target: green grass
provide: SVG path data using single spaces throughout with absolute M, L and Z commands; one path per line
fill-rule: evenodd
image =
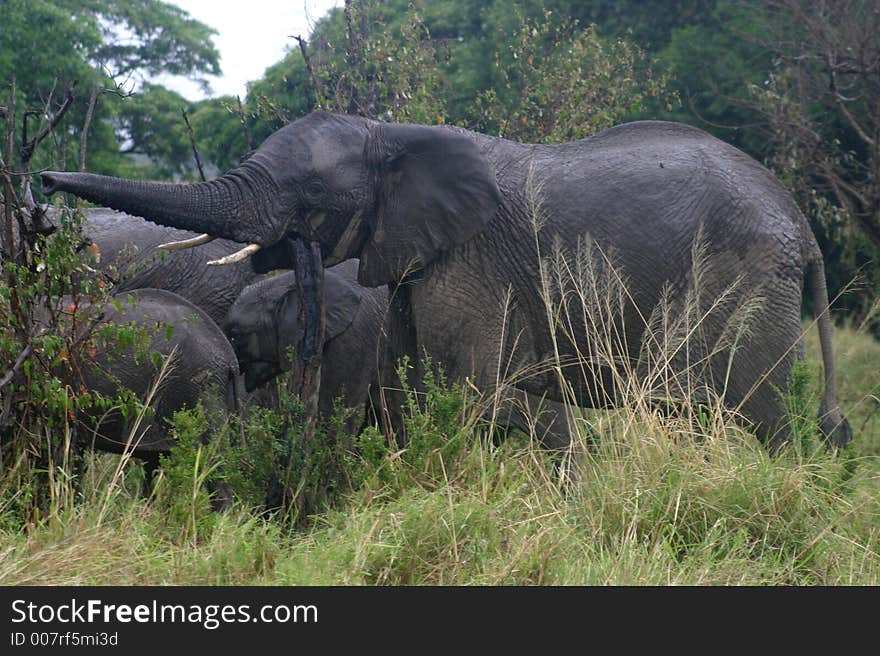
M 120 482 L 112 484 L 116 459 L 105 454 L 91 458 L 80 504 L 64 504 L 45 517 L 0 521 L 0 584 L 195 585 L 431 585 L 435 584 L 740 585 L 878 585 L 880 577 L 880 343 L 850 328 L 835 330 L 841 404 L 857 435 L 849 454 L 833 454 L 806 444 L 773 456 L 748 433 L 714 416 L 696 423 L 632 408 L 588 416 L 597 443 L 578 458 L 573 480 L 561 485 L 553 458 L 520 435 L 493 447 L 478 439 L 461 439 L 476 430 L 468 402 L 459 391 L 437 391 L 425 412 L 411 406 L 409 421 L 417 441 L 407 453 L 388 448 L 372 433 L 361 440 L 363 457 L 350 456 L 348 486 L 314 514 L 293 524 L 260 517 L 246 502 L 225 513 L 213 513 L 201 502 L 183 513 L 193 492 L 180 484 L 192 467 L 168 468 L 151 499 L 138 498 L 140 470 L 132 461 Z M 815 360 L 817 341 L 813 330 L 807 337 L 808 354 Z

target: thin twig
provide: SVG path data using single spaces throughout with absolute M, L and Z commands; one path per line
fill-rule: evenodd
M 191 146 L 198 169 L 200 176 L 202 182 L 206 181 L 206 179 L 196 143 L 194 132 L 187 115 L 186 109 L 182 109 L 182 116 L 187 128 Z
M 299 46 L 315 96 L 316 103 L 319 107 L 323 105 L 324 95 L 322 86 L 314 71 L 310 56 L 307 50 L 307 41 L 298 35 L 293 38 L 298 42 Z
M 32 345 L 28 344 L 22 351 L 17 358 L 11 369 L 8 371 L 0 381 L 0 389 L 1 389 L 11 382 L 15 375 L 15 374 L 32 352 Z
M 252 151 L 252 146 L 250 136 L 245 117 L 241 100 L 239 95 L 236 96 L 237 102 L 237 111 L 245 142 L 246 157 L 249 156 Z
M 96 74 L 82 131 L 80 147 L 79 172 L 85 172 L 86 168 L 86 157 L 88 136 L 98 97 L 100 88 L 98 83 L 97 74 Z
M 29 141 L 24 139 L 20 151 L 20 156 L 22 163 L 22 168 L 26 170 L 35 149 L 52 131 L 58 124 L 72 105 L 75 97 L 74 90 L 78 82 L 74 80 L 69 87 L 64 101 L 55 114 L 51 116 L 48 122 L 37 134 L 34 138 Z M 48 102 L 43 114 L 48 116 Z M 26 125 L 26 116 L 24 122 Z M 23 131 L 27 128 L 23 127 Z

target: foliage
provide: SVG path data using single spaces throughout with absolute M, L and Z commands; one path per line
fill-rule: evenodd
M 137 73 L 155 74 L 165 72 L 181 75 L 219 74 L 219 55 L 210 40 L 214 30 L 188 17 L 187 13 L 171 4 L 155 0 L 120 1 L 115 0 L 4 0 L 4 29 L 0 37 L 0 79 L 7 80 L 13 73 L 18 78 L 20 87 L 28 89 L 34 99 L 46 94 L 57 80 L 67 81 L 87 75 L 95 67 L 107 67 L 112 76 L 127 76 Z
M 151 144 L 149 134 L 129 133 L 116 121 L 119 111 L 127 106 L 126 99 L 141 76 L 164 72 L 195 77 L 219 72 L 219 54 L 211 42 L 213 30 L 191 18 L 177 6 L 158 0 L 138 0 L 134 2 L 118 0 L 3 0 L 3 29 L 0 33 L 0 81 L 5 89 L 14 75 L 19 91 L 18 106 L 41 113 L 44 107 L 53 105 L 72 82 L 79 81 L 77 97 L 67 119 L 68 129 L 57 132 L 52 149 L 43 148 L 34 159 L 35 168 L 49 166 L 58 169 L 78 169 L 81 137 L 94 93 L 96 101 L 88 131 L 89 169 L 107 174 L 138 175 L 137 166 L 119 150 L 125 141 L 134 140 L 134 150 L 150 151 L 152 157 L 166 157 L 162 144 Z M 20 129 L 23 112 L 19 111 L 17 133 Z M 172 170 L 179 159 L 171 156 Z
M 542 143 L 559 143 L 582 138 L 618 123 L 622 118 L 641 109 L 646 98 L 662 99 L 668 106 L 672 99 L 666 88 L 669 80 L 665 75 L 653 76 L 651 69 L 643 66 L 646 55 L 639 47 L 620 38 L 606 40 L 599 37 L 594 24 L 582 29 L 577 20 L 558 16 L 548 10 L 541 21 L 530 20 L 520 13 L 520 22 L 505 53 L 496 53 L 495 62 L 500 84 L 478 96 L 477 105 L 482 130 L 515 140 Z
M 18 478 L 20 487 L 29 491 L 18 499 L 24 504 L 17 509 L 22 519 L 34 513 L 56 512 L 73 499 L 76 461 L 77 431 L 87 432 L 81 423 L 86 416 L 99 416 L 112 408 L 128 416 L 142 411 L 142 404 L 126 388 L 108 396 L 86 386 L 84 375 L 105 356 L 126 349 L 144 349 L 150 336 L 142 327 L 105 322 L 102 308 L 110 301 L 111 286 L 91 271 L 98 253 L 81 245 L 82 216 L 65 210 L 58 230 L 48 237 L 38 236 L 23 265 L 9 259 L 3 263 L 4 277 L 0 283 L 0 371 L 9 372 L 0 391 L 0 429 L 2 433 L 2 463 L 16 466 L 3 469 L 2 477 Z
M 317 27 L 310 42 L 300 41 L 299 51 L 289 54 L 282 64 L 267 71 L 268 89 L 261 84 L 254 85 L 250 91 L 257 94 L 257 104 L 264 113 L 286 121 L 313 108 L 400 122 L 435 124 L 445 122 L 446 104 L 441 69 L 446 53 L 442 45 L 434 42 L 417 6 L 411 2 L 401 15 L 399 24 L 392 26 L 385 23 L 380 1 L 347 2 L 342 13 L 337 12 Z
M 316 515 L 343 504 L 353 493 L 374 495 L 391 499 L 412 485 L 440 487 L 456 472 L 470 452 L 475 423 L 472 401 L 462 386 L 447 384 L 442 369 L 425 360 L 424 395 L 405 384 L 408 361 L 402 361 L 399 370 L 405 397 L 404 421 L 407 440 L 404 446 L 392 442 L 373 425 L 354 435 L 347 428 L 352 411 L 338 404 L 332 417 L 323 417 L 312 440 L 305 439 L 302 401 L 288 394 L 284 377 L 277 381 L 277 408 L 251 404 L 245 417 L 235 418 L 226 426 L 212 425 L 201 407 L 176 413 L 173 425 L 177 442 L 168 457 L 161 458 L 166 482 L 161 496 L 174 516 L 170 522 L 187 524 L 196 533 L 205 531 L 210 484 L 228 483 L 239 503 L 250 508 L 263 507 L 274 475 L 285 489 L 295 491 L 288 518 L 293 525 L 305 525 Z M 286 464 L 286 469 L 278 473 L 278 462 Z
M 152 74 L 166 72 L 177 75 L 193 75 L 201 72 L 213 75 L 220 74 L 219 55 L 210 40 L 215 30 L 189 17 L 185 11 L 170 3 L 153 0 L 88 0 L 84 2 L 80 0 L 55 0 L 77 20 L 92 24 L 99 29 L 102 37 L 100 45 L 89 51 L 91 61 L 108 66 L 116 74 L 129 74 L 140 71 Z
M 880 104 L 880 82 L 876 74 L 876 62 L 880 54 L 880 4 L 875 0 L 854 0 L 850 2 L 802 2 L 798 0 L 781 0 L 756 7 L 753 11 L 768 24 L 767 46 L 774 54 L 774 65 L 768 70 L 763 84 L 751 86 L 752 104 L 765 122 L 767 138 L 772 147 L 770 163 L 794 192 L 832 262 L 829 289 L 834 296 L 855 279 L 856 289 L 842 299 L 842 306 L 860 318 L 867 316 L 875 301 L 880 277 L 880 150 L 880 118 L 876 109 Z M 875 323 L 874 330 L 880 332 L 880 324 Z
M 772 57 L 770 50 L 762 44 L 767 28 L 763 20 L 739 0 L 718 0 L 697 12 L 694 21 L 676 25 L 656 52 L 657 59 L 662 62 L 672 79 L 671 87 L 681 95 L 682 104 L 669 118 L 698 126 L 745 150 L 761 161 L 768 153 L 767 136 L 754 129 L 759 117 L 749 103 L 749 87 L 764 82 Z
M 182 112 L 191 104 L 180 95 L 161 86 L 144 82 L 137 94 L 120 104 L 115 126 L 119 138 L 129 143 L 128 147 L 120 150 L 124 154 L 148 157 L 151 165 L 148 170 L 149 177 L 168 179 L 183 177 L 192 178 L 196 176 L 194 159 L 185 123 L 182 118 Z
M 157 487 L 158 503 L 166 516 L 169 526 L 184 527 L 189 539 L 195 541 L 211 530 L 215 518 L 211 510 L 209 483 L 215 478 L 218 467 L 217 457 L 218 451 L 216 442 L 212 445 L 205 438 L 211 427 L 203 407 L 200 403 L 196 408 L 182 410 L 175 413 L 172 421 L 175 444 L 170 455 L 160 455 L 160 462 L 163 472 L 163 484 Z
M 269 122 L 260 118 L 248 108 L 243 108 L 244 120 L 239 114 L 236 98 L 225 96 L 220 98 L 201 101 L 193 106 L 190 118 L 200 155 L 208 164 L 209 169 L 219 172 L 223 172 L 236 166 L 249 152 L 247 133 L 258 143 L 272 131 Z
M 358 438 L 341 429 L 352 411 L 339 406 L 333 416 L 322 419 L 313 440 L 304 439 L 304 418 L 302 401 L 286 393 L 286 376 L 276 380 L 277 406 L 250 404 L 243 416 L 233 418 L 221 426 L 200 407 L 176 413 L 173 424 L 177 441 L 169 456 L 161 459 L 170 483 L 164 493 L 172 508 L 181 501 L 181 490 L 185 493 L 180 509 L 188 509 L 191 499 L 200 505 L 191 513 L 200 520 L 190 521 L 195 526 L 208 513 L 209 486 L 227 485 L 239 503 L 250 508 L 265 508 L 268 490 L 275 484 L 295 493 L 287 509 L 292 524 L 306 523 L 309 517 L 330 507 L 351 488 L 351 479 L 361 476 L 357 467 L 350 467 Z M 279 462 L 285 466 L 279 471 Z

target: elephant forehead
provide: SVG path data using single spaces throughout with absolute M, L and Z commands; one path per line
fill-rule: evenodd
M 311 144 L 309 148 L 310 167 L 315 173 L 329 178 L 333 186 L 342 189 L 349 189 L 356 186 L 362 181 L 364 174 L 364 169 L 362 149 L 353 148 L 351 144 L 345 144 L 332 142 L 327 142 Z

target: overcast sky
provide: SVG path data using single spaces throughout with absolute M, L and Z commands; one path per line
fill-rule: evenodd
M 335 6 L 342 6 L 344 0 L 241 0 L 234 2 L 223 0 L 165 0 L 184 9 L 194 18 L 214 28 L 218 32 L 213 39 L 221 57 L 222 77 L 209 79 L 212 96 L 246 94 L 246 82 L 260 78 L 266 68 L 279 61 L 289 47 L 297 45 L 290 35 L 308 36 L 315 22 Z M 195 83 L 179 77 L 162 76 L 157 82 L 175 90 L 190 100 L 197 100 L 207 97 Z

